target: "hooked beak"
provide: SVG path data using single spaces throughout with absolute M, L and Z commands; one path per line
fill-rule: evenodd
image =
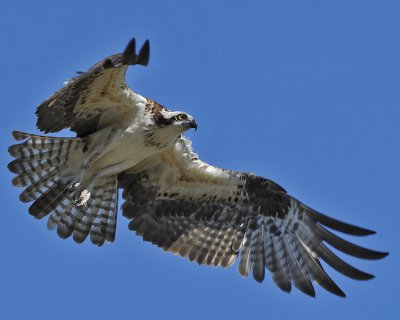
M 190 128 L 194 128 L 196 132 L 197 128 L 197 124 L 195 120 L 194 119 L 190 121 L 187 123 L 187 126 Z

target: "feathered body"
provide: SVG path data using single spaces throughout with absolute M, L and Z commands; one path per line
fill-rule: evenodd
M 373 276 L 351 266 L 329 250 L 325 243 L 347 254 L 366 259 L 380 259 L 388 254 L 360 247 L 338 237 L 324 227 L 354 235 L 369 235 L 372 231 L 332 219 L 306 206 L 292 197 L 281 187 L 270 180 L 248 173 L 243 173 L 216 168 L 200 160 L 192 150 L 191 142 L 181 135 L 187 130 L 198 127 L 193 117 L 183 112 L 171 111 L 151 99 L 143 97 L 127 87 L 124 77 L 128 65 L 147 65 L 149 56 L 149 44 L 147 40 L 136 56 L 135 40 L 131 40 L 123 53 L 111 56 L 99 62 L 87 71 L 68 81 L 63 88 L 41 104 L 37 110 L 38 128 L 46 133 L 69 128 L 77 133 L 77 138 L 57 138 L 14 132 L 14 139 L 25 141 L 9 147 L 9 152 L 16 159 L 9 164 L 9 169 L 17 174 L 12 184 L 26 188 L 20 196 L 21 201 L 32 202 L 29 212 L 38 219 L 48 215 L 48 228 L 57 228 L 58 234 L 65 239 L 71 236 L 79 244 L 89 235 L 92 242 L 98 245 L 114 241 L 117 216 L 118 189 L 123 188 L 122 214 L 131 221 L 128 227 L 144 238 L 162 248 L 203 264 L 226 267 L 234 263 L 240 254 L 239 272 L 246 277 L 251 271 L 258 282 L 264 279 L 266 268 L 270 271 L 275 282 L 282 290 L 290 291 L 292 284 L 308 295 L 315 296 L 312 280 L 336 295 L 344 296 L 343 292 L 328 276 L 319 261 L 320 257 L 339 272 L 355 279 L 369 279 Z

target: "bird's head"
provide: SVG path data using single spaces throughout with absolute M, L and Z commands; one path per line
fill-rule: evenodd
M 160 111 L 160 112 L 155 118 L 156 124 L 161 128 L 170 130 L 175 131 L 180 134 L 187 130 L 191 128 L 197 129 L 197 124 L 193 117 L 185 112 L 177 111 L 170 111 L 165 109 Z
M 189 114 L 181 111 L 171 111 L 163 107 L 157 109 L 157 111 L 153 113 L 153 121 L 152 140 L 157 144 L 163 144 L 174 140 L 183 133 L 188 130 L 192 128 L 197 129 L 197 124 L 193 117 Z

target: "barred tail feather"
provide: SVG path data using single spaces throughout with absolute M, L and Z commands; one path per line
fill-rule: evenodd
M 92 226 L 90 232 L 90 237 L 92 242 L 96 244 L 101 245 L 106 241 L 114 242 L 115 236 L 115 231 L 116 225 L 118 192 L 117 191 L 117 182 L 116 175 L 112 177 L 106 178 L 105 185 L 101 192 L 101 201 L 98 208 L 97 206 L 93 215 Z
M 46 216 L 56 208 L 59 202 L 63 199 L 65 195 L 68 190 L 67 185 L 57 184 L 55 186 L 47 190 L 37 199 L 32 204 L 29 209 L 29 213 L 36 218 L 40 219 Z
M 116 176 L 99 179 L 95 184 L 88 203 L 84 207 L 85 211 L 81 210 L 75 220 L 73 228 L 73 237 L 76 242 L 80 243 L 84 241 L 90 233 L 91 242 L 99 246 L 103 245 L 105 241 L 113 242 L 115 238 L 116 221 L 117 213 L 117 201 L 118 197 Z
M 13 131 L 13 135 L 16 140 L 26 140 L 9 148 L 9 154 L 17 159 L 10 162 L 8 166 L 9 170 L 18 175 L 12 180 L 15 186 L 26 187 L 20 195 L 21 202 L 33 202 L 28 212 L 36 218 L 40 219 L 50 214 L 47 225 L 49 230 L 57 228 L 58 235 L 62 238 L 67 238 L 73 235 L 73 239 L 79 243 L 83 242 L 89 234 L 92 242 L 97 245 L 102 245 L 106 241 L 112 242 L 115 237 L 117 202 L 118 197 L 116 176 L 99 179 L 95 183 L 89 199 L 86 205 L 78 206 L 75 201 L 71 187 L 62 178 L 62 172 L 65 167 L 70 154 L 75 150 L 83 147 L 83 140 L 79 138 L 61 138 L 40 136 L 17 131 Z
M 57 171 L 53 169 L 53 171 L 48 174 L 48 175 L 37 181 L 33 183 L 22 192 L 19 197 L 21 201 L 26 203 L 29 202 L 33 201 L 37 199 L 48 191 L 48 190 L 56 185 L 59 179 L 57 175 Z

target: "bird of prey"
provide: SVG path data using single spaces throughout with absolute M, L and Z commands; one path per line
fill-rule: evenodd
M 388 254 L 364 248 L 340 238 L 330 229 L 356 236 L 371 235 L 373 231 L 333 219 L 307 206 L 291 196 L 275 182 L 251 173 L 244 173 L 218 168 L 201 161 L 192 149 L 191 142 L 181 134 L 189 129 L 198 127 L 192 116 L 182 111 L 172 111 L 152 99 L 144 97 L 130 89 L 125 82 L 125 74 L 129 65 L 148 65 L 150 48 L 148 39 L 136 54 L 136 39 L 132 39 L 122 53 L 109 56 L 65 83 L 64 87 L 37 107 L 37 128 L 47 134 L 68 128 L 76 133 L 76 138 L 64 138 L 38 135 L 14 131 L 12 136 L 21 143 L 10 146 L 9 153 L 14 159 L 8 166 L 9 170 L 17 174 L 12 181 L 13 185 L 26 188 L 19 196 L 22 202 L 32 202 L 28 212 L 37 219 L 48 217 L 47 227 L 56 230 L 61 239 L 71 237 L 80 244 L 89 236 L 92 243 L 99 246 L 115 240 L 119 189 L 123 190 L 122 214 L 130 220 L 129 228 L 144 239 L 164 249 L 201 264 L 229 267 L 240 257 L 238 272 L 246 277 L 250 272 L 258 282 L 263 281 L 267 268 L 278 287 L 289 293 L 293 285 L 306 294 L 315 297 L 313 281 L 335 295 L 346 296 L 324 270 L 320 259 L 341 273 L 351 278 L 361 280 L 371 279 L 373 275 L 363 272 L 348 264 L 330 250 L 329 246 L 352 256 L 365 259 L 380 259 Z

